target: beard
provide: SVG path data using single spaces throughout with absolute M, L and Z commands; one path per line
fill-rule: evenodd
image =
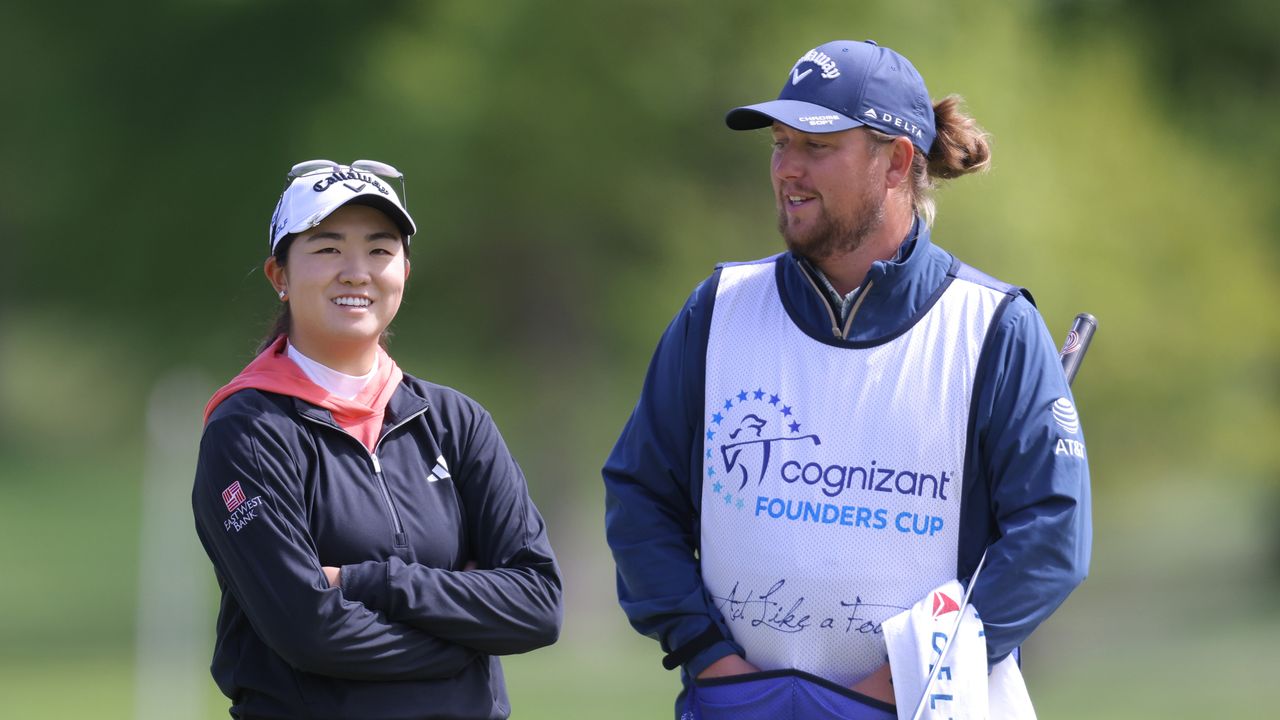
M 778 213 L 778 227 L 787 247 L 791 252 L 812 262 L 817 262 L 852 252 L 862 246 L 866 239 L 884 223 L 885 210 L 883 197 L 872 184 L 866 184 L 864 192 L 852 216 L 842 217 L 833 217 L 824 205 L 820 209 L 821 213 L 811 227 L 804 229 L 791 226 L 785 207 L 780 207 Z

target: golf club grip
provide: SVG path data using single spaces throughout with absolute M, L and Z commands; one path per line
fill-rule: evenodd
M 1097 321 L 1095 317 L 1087 313 L 1081 313 L 1076 316 L 1060 352 L 1060 359 L 1069 385 L 1073 382 L 1091 342 L 1097 328 Z

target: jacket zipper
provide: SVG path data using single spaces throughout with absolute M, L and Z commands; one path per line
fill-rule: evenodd
M 835 337 L 842 337 L 838 321 L 829 299 L 827 298 L 807 271 L 801 268 L 801 273 L 809 283 L 815 292 L 818 294 L 823 306 L 826 310 L 831 323 L 831 328 L 832 332 Z
M 380 463 L 375 453 L 369 453 L 377 481 L 387 507 L 390 513 L 394 528 L 395 547 L 403 547 L 407 545 L 407 540 L 402 521 L 390 494 L 389 489 L 382 471 Z
M 857 298 L 842 329 L 840 327 L 835 313 L 830 301 L 819 287 L 810 274 L 802 269 L 802 273 L 813 289 L 819 296 L 831 322 L 831 329 L 834 337 L 847 340 L 853 319 L 857 314 L 864 299 L 875 281 L 868 280 L 860 290 Z
M 858 296 L 852 308 L 851 308 L 843 330 L 842 338 L 847 340 L 852 324 L 854 318 L 857 314 L 865 298 L 874 284 L 873 280 L 867 280 L 864 286 L 859 292 Z
M 393 432 L 407 423 L 426 413 L 429 408 L 423 409 L 407 417 L 384 431 L 376 442 L 373 451 L 369 451 L 362 443 L 337 425 L 303 415 L 304 418 L 316 424 L 335 429 L 355 441 L 368 454 L 379 488 L 384 500 L 393 525 L 395 546 L 400 547 L 407 547 L 407 538 L 400 515 L 392 498 L 378 458 L 376 452 L 382 441 Z

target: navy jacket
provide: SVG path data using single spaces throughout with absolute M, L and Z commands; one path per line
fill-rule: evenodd
M 308 718 L 505 718 L 511 713 L 497 655 L 525 652 L 555 642 L 561 623 L 561 580 L 541 517 L 529 497 L 525 481 L 487 412 L 462 394 L 406 375 L 387 406 L 382 433 L 373 454 L 335 424 L 329 412 L 292 397 L 250 389 L 230 395 L 210 416 L 202 439 L 193 495 L 197 532 L 214 566 L 222 594 L 212 672 L 237 717 Z M 341 566 L 341 588 L 329 588 L 321 566 Z
M 930 242 L 929 231 L 917 221 L 898 260 L 874 262 L 860 288 L 865 296 L 846 337 L 826 301 L 791 253 L 774 257 L 782 301 L 794 322 L 814 339 L 840 347 L 866 347 L 890 340 L 922 317 L 956 274 L 1007 293 L 981 351 L 968 425 L 957 578 L 970 577 L 988 545 L 990 552 L 971 597 L 985 625 L 990 662 L 1005 657 L 1056 609 L 1087 573 L 1091 540 L 1089 477 L 1082 444 L 1063 447 L 1051 410 L 1055 400 L 1071 397 L 1053 340 L 1027 294 L 973 270 Z M 700 535 L 704 376 L 709 331 L 720 272 L 719 268 L 695 290 L 663 335 L 651 363 L 640 398 L 604 468 L 607 537 L 616 562 L 618 598 L 635 629 L 661 642 L 668 667 L 683 665 L 686 682 L 720 657 L 740 651 L 703 586 L 696 553 Z

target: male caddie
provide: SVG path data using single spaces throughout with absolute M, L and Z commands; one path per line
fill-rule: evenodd
M 871 42 L 836 41 L 808 51 L 789 69 L 779 99 L 730 111 L 729 128 L 772 133 L 771 179 L 785 253 L 753 262 L 722 264 L 695 290 L 660 340 L 637 405 L 604 468 L 607 536 L 615 559 L 620 603 L 636 630 L 660 641 L 668 668 L 681 667 L 684 690 L 677 701 L 677 718 L 890 718 L 900 704 L 909 718 L 919 698 L 895 697 L 883 625 L 955 578 L 967 583 L 986 554 L 969 600 L 980 619 L 988 664 L 1003 662 L 1086 575 L 1090 550 L 1089 478 L 1083 435 L 1054 345 L 1028 293 L 976 271 L 934 244 L 930 234 L 937 182 L 986 169 L 991 157 L 985 134 L 951 96 L 933 103 L 917 70 L 902 55 Z M 933 616 L 956 612 L 956 599 L 937 596 Z

